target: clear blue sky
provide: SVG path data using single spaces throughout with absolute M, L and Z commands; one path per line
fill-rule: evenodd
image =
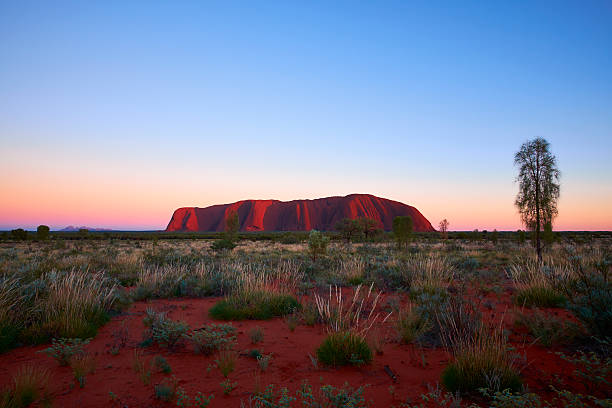
M 517 190 L 513 154 L 525 140 L 538 136 L 549 139 L 563 175 L 558 229 L 612 229 L 612 1 L 314 2 L 210 2 L 102 1 L 98 2 L 0 1 L 0 228 L 46 224 L 56 227 L 72 224 L 134 229 L 163 229 L 176 206 L 203 206 L 252 198 L 296 199 L 365 192 L 414 204 L 435 225 L 446 216 L 454 229 L 517 229 L 521 224 L 512 203 Z

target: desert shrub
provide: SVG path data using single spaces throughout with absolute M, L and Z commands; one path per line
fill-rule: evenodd
M 168 402 L 172 401 L 176 398 L 177 388 L 178 384 L 176 378 L 172 377 L 173 378 L 164 378 L 159 384 L 155 385 L 154 390 L 155 394 L 155 398 L 160 400 L 164 402 Z
M 153 359 L 153 365 L 157 371 L 161 372 L 165 374 L 170 374 L 172 371 L 171 367 L 167 360 L 162 356 L 160 355 L 156 355 Z
M 215 240 L 211 246 L 211 249 L 216 252 L 225 252 L 233 250 L 236 246 L 236 245 L 232 240 L 225 238 L 221 239 Z
M 590 393 L 598 393 L 602 392 L 607 397 L 612 396 L 612 380 L 612 358 L 608 355 L 601 356 L 594 352 L 587 353 L 580 351 L 577 354 L 570 356 L 560 352 L 555 353 L 565 360 L 573 364 L 576 368 L 573 373 Z
M 350 332 L 333 332 L 327 336 L 323 342 L 316 351 L 318 361 L 326 365 L 334 367 L 346 365 L 358 365 L 371 363 L 372 358 L 372 352 L 366 340 L 360 335 Z
M 29 365 L 27 366 L 22 366 L 15 374 L 11 385 L 0 392 L 0 406 L 7 408 L 25 408 L 36 402 L 43 407 L 51 407 L 52 398 L 49 385 L 50 381 L 50 375 L 49 370 Z
M 291 406 L 293 401 L 298 402 L 299 406 L 315 408 L 366 408 L 368 405 L 363 395 L 364 388 L 360 387 L 356 389 L 351 388 L 346 382 L 342 388 L 337 388 L 330 385 L 325 385 L 320 388 L 318 393 L 314 393 L 312 387 L 307 382 L 303 382 L 299 390 L 297 390 L 294 396 L 290 395 L 288 389 L 284 387 L 277 389 L 274 384 L 268 385 L 264 391 L 257 393 L 251 397 L 251 404 L 256 408 L 287 408 Z
M 224 324 L 211 324 L 195 330 L 187 336 L 188 339 L 192 344 L 196 353 L 206 355 L 210 355 L 219 350 L 229 348 L 236 339 L 235 334 L 235 329 L 232 325 Z
M 424 408 L 432 406 L 443 408 L 457 408 L 461 407 L 461 398 L 459 393 L 452 393 L 446 392 L 440 388 L 438 383 L 435 388 L 428 384 L 428 393 L 420 395 L 421 403 L 419 404 L 413 404 L 409 401 L 401 405 L 402 408 Z M 470 408 L 480 408 L 475 405 L 471 405 Z
M 68 366 L 73 358 L 78 357 L 82 357 L 85 353 L 83 346 L 89 343 L 90 339 L 70 338 L 65 338 L 55 339 L 52 339 L 52 346 L 41 351 L 49 356 L 57 360 L 60 366 Z
M 480 263 L 477 258 L 472 257 L 468 257 L 458 264 L 459 268 L 465 271 L 469 272 L 473 272 L 479 268 L 480 267 Z
M 189 328 L 186 323 L 172 320 L 166 317 L 165 313 L 161 312 L 156 312 L 150 309 L 147 309 L 145 318 L 143 320 L 145 326 L 149 326 L 148 334 L 150 335 L 149 339 L 162 347 L 173 348 L 183 339 Z
M 536 340 L 540 344 L 546 347 L 550 347 L 554 345 L 565 344 L 570 344 L 580 333 L 579 327 L 575 323 L 565 321 L 552 315 L 548 314 L 536 309 L 532 314 L 519 313 L 515 321 L 517 325 L 527 328 L 529 332 Z
M 486 397 L 491 399 L 490 408 L 540 408 L 545 406 L 541 399 L 537 394 L 529 393 L 512 392 L 508 389 L 493 392 L 487 389 L 481 389 L 480 392 Z
M 407 344 L 420 340 L 422 336 L 430 330 L 432 324 L 427 319 L 414 308 L 410 307 L 399 311 L 395 326 L 402 343 Z
M 335 275 L 341 278 L 344 283 L 351 285 L 357 285 L 362 284 L 364 280 L 366 263 L 362 258 L 356 257 L 351 257 L 347 259 L 341 259 L 337 268 L 336 267 Z
M 314 263 L 319 257 L 324 256 L 327 252 L 327 247 L 329 243 L 330 239 L 317 230 L 311 230 L 308 241 L 308 251 Z
M 313 395 L 312 388 L 308 383 L 303 383 L 301 389 L 297 393 L 301 401 L 303 406 L 308 407 L 350 408 L 366 408 L 368 405 L 363 395 L 364 391 L 364 387 L 360 387 L 356 389 L 351 388 L 346 382 L 341 389 L 330 385 L 325 385 L 320 388 L 319 397 Z
M 571 263 L 573 272 L 572 276 L 561 280 L 560 287 L 568 299 L 568 307 L 593 335 L 603 339 L 612 337 L 612 255 L 595 252 L 588 257 L 575 256 L 571 259 Z
M 290 295 L 277 294 L 270 292 L 262 291 L 249 293 L 248 296 L 241 296 L 231 295 L 215 304 L 209 311 L 210 316 L 216 319 L 223 320 L 263 320 L 286 315 L 301 307 L 296 298 Z

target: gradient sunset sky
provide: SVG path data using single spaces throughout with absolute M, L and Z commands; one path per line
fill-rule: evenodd
M 183 2 L 131 1 L 69 2 L 0 1 L 0 229 L 33 228 L 42 223 L 57 229 L 70 225 L 140 230 L 165 229 L 174 209 L 183 206 L 203 206 L 246 199 L 292 199 L 368 193 L 414 205 L 436 226 L 445 217 L 453 230 L 515 230 L 522 226 L 513 202 L 518 189 L 512 156 L 524 141 L 540 135 L 548 140 L 562 173 L 557 230 L 612 230 L 612 1 L 435 1 L 327 2 L 309 1 Z

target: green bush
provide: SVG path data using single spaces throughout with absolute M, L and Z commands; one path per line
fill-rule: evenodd
M 316 351 L 318 361 L 325 365 L 334 367 L 348 365 L 358 365 L 370 363 L 372 359 L 372 352 L 367 342 L 362 336 L 349 332 L 337 332 L 328 335 L 320 346 Z
M 211 246 L 211 249 L 216 252 L 230 251 L 234 249 L 237 245 L 231 240 L 226 238 L 222 238 L 224 239 L 215 240 Z
M 557 307 L 563 307 L 566 302 L 566 297 L 553 289 L 545 287 L 534 286 L 521 290 L 514 298 L 514 303 L 519 306 L 552 308 Z
M 219 350 L 229 348 L 236 339 L 235 334 L 235 329 L 232 325 L 223 324 L 217 325 L 213 323 L 202 328 L 195 330 L 190 334 L 186 336 L 193 345 L 195 353 L 206 355 L 210 355 Z
M 85 352 L 83 346 L 89 343 L 90 339 L 70 338 L 65 338 L 55 339 L 52 339 L 52 346 L 41 351 L 51 357 L 57 360 L 60 366 L 68 366 L 72 358 L 84 355 Z
M 248 296 L 236 296 L 232 295 L 227 298 L 216 303 L 209 311 L 210 317 L 220 320 L 264 320 L 287 315 L 300 308 L 301 306 L 294 296 L 288 295 L 276 294 L 269 292 L 259 291 L 250 293 Z
M 144 326 L 150 326 L 149 332 L 150 336 L 149 340 L 156 343 L 161 346 L 169 348 L 175 347 L 181 339 L 183 339 L 189 328 L 186 323 L 179 321 L 174 321 L 166 317 L 165 313 L 158 313 L 148 308 L 147 314 L 143 320 Z
M 572 322 L 567 322 L 550 314 L 547 314 L 539 310 L 535 310 L 533 314 L 518 314 L 516 321 L 516 325 L 526 327 L 529 332 L 536 340 L 540 344 L 545 347 L 550 347 L 554 345 L 565 344 L 571 344 L 580 333 L 579 327 Z

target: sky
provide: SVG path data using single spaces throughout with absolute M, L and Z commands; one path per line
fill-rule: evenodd
M 608 1 L 388 1 L 376 2 L 218 1 L 111 1 L 65 2 L 0 0 L 0 229 L 33 228 L 42 223 L 56 229 L 71 225 L 131 230 L 164 229 L 176 207 L 205 206 L 247 199 L 296 199 L 368 193 L 414 205 L 436 226 L 445 217 L 453 230 L 515 230 L 522 227 L 514 202 L 518 187 L 513 157 L 523 142 L 538 136 L 548 140 L 561 172 L 561 192 L 556 230 L 612 230 L 612 3 Z

